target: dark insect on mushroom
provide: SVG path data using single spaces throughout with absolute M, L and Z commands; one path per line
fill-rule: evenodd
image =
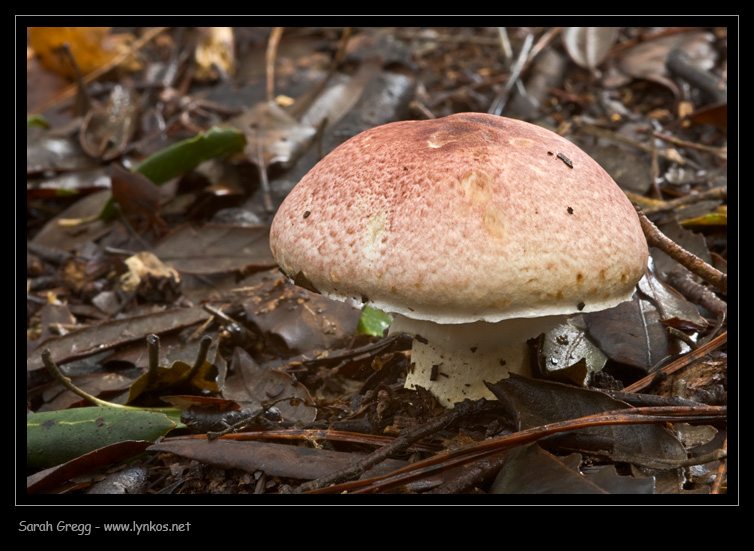
M 406 388 L 424 387 L 446 408 L 466 399 L 495 398 L 483 382 L 500 380 L 512 373 L 531 375 L 528 340 L 552 329 L 574 313 L 608 309 L 630 299 L 647 266 L 648 248 L 635 208 L 608 173 L 576 145 L 556 133 L 523 121 L 481 113 L 459 113 L 438 119 L 400 121 L 372 128 L 345 141 L 313 167 L 284 199 L 270 227 L 270 249 L 283 271 L 293 276 L 306 273 L 299 281 L 338 301 L 368 295 L 370 306 L 394 314 L 389 333 L 413 335 Z M 589 216 L 573 216 L 558 231 L 541 221 L 562 219 L 563 205 L 574 205 Z M 583 285 L 578 277 L 586 271 L 605 270 L 604 287 Z M 569 167 L 579 166 L 579 171 L 551 170 L 555 156 Z M 317 213 L 301 225 L 301 213 L 309 208 Z M 463 216 L 463 224 L 448 224 L 447 220 Z M 432 247 L 422 246 L 431 235 Z
M 571 160 L 563 154 L 558 152 L 557 157 L 560 159 L 570 168 L 574 168 Z

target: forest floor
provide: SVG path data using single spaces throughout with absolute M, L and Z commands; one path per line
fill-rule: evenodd
M 454 28 L 119 28 L 80 35 L 29 27 L 27 62 L 27 414 L 58 415 L 91 407 L 90 426 L 123 421 L 101 416 L 92 403 L 164 409 L 178 426 L 153 435 L 136 429 L 113 441 L 66 450 L 29 419 L 26 437 L 42 450 L 27 450 L 25 502 L 40 494 L 442 493 L 459 494 L 736 494 L 727 472 L 727 126 L 728 28 Z M 628 310 L 610 318 L 585 316 L 566 333 L 530 343 L 542 373 L 500 385 L 501 400 L 480 400 L 445 410 L 426 391 L 402 387 L 410 357 L 410 338 L 383 335 L 386 318 L 297 287 L 279 272 L 269 249 L 269 224 L 286 194 L 324 155 L 358 132 L 397 120 L 436 118 L 460 112 L 488 112 L 539 124 L 575 142 L 608 171 L 645 217 L 652 264 Z M 549 360 L 574 353 L 557 344 L 584 341 L 585 354 L 556 372 L 543 369 Z

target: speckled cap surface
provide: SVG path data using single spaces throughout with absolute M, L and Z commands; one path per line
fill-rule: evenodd
M 297 282 L 338 300 L 354 298 L 386 311 L 441 323 L 460 323 L 594 311 L 607 308 L 629 299 L 647 264 L 648 248 L 634 208 L 613 179 L 578 146 L 550 131 L 522 121 L 479 113 L 463 113 L 433 120 L 396 122 L 370 129 L 346 141 L 318 163 L 290 192 L 273 220 L 270 233 L 271 250 L 281 269 Z

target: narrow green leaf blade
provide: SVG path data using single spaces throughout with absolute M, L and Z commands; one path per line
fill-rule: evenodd
M 244 135 L 238 129 L 230 128 L 212 127 L 207 131 L 196 136 L 171 145 L 151 155 L 133 168 L 133 172 L 139 172 L 151 180 L 154 184 L 159 185 L 188 172 L 204 161 L 227 154 L 243 151 L 246 143 Z M 99 215 L 100 219 L 109 220 L 114 216 L 113 199 L 109 198 Z
M 205 132 L 167 147 L 153 154 L 137 165 L 133 170 L 146 176 L 154 183 L 158 185 L 189 171 L 202 162 L 225 154 L 243 151 L 246 141 L 244 135 L 238 130 L 234 128 L 213 127 Z

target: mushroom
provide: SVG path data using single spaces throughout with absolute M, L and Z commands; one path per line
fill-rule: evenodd
M 530 374 L 527 340 L 549 330 L 574 313 L 604 310 L 630 299 L 647 265 L 648 249 L 635 209 L 617 184 L 594 160 L 570 141 L 540 126 L 500 116 L 476 113 L 461 113 L 432 120 L 395 122 L 367 130 L 346 141 L 319 162 L 286 196 L 269 229 L 271 250 L 279 266 L 296 283 L 338 300 L 355 299 L 395 315 L 389 333 L 404 332 L 414 336 L 405 387 L 424 386 L 447 408 L 464 399 L 494 398 L 483 382 L 497 383 L 511 372 Z

